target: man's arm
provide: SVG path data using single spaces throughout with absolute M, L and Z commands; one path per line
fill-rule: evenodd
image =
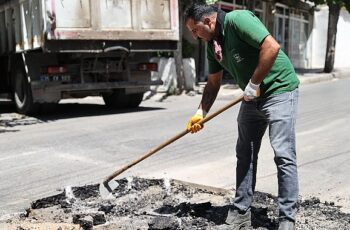
M 259 89 L 260 84 L 268 74 L 270 71 L 275 61 L 279 51 L 280 47 L 280 46 L 274 38 L 270 35 L 268 35 L 263 41 L 261 45 L 260 44 L 259 59 L 258 64 L 246 87 L 244 91 L 244 98 L 247 102 L 248 101 L 260 96 L 260 87 Z
M 272 67 L 278 54 L 280 47 L 280 46 L 274 38 L 270 35 L 268 35 L 264 40 L 260 46 L 259 59 L 258 65 L 257 66 L 251 78 L 251 82 L 254 84 L 260 84 L 268 74 Z
M 199 106 L 199 109 L 202 109 L 204 113 L 210 112 L 209 111 L 215 100 L 220 89 L 223 72 L 224 71 L 220 71 L 218 72 L 213 74 L 209 74 L 207 83 L 204 89 L 202 98 L 201 102 Z
M 191 133 L 195 133 L 202 129 L 203 125 L 198 124 L 205 116 L 210 109 L 214 102 L 216 98 L 221 85 L 221 81 L 223 73 L 223 71 L 219 71 L 219 72 L 213 74 L 209 74 L 207 83 L 204 89 L 204 90 L 201 102 L 197 111 L 196 114 L 192 116 L 187 124 L 187 130 L 191 132 Z

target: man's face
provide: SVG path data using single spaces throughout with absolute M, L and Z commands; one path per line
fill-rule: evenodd
M 199 38 L 204 40 L 208 42 L 208 41 L 212 40 L 214 36 L 215 26 L 211 19 L 209 18 L 205 18 L 203 22 L 196 22 L 192 19 L 188 19 L 186 22 L 186 26 L 191 32 L 194 39 L 198 39 Z

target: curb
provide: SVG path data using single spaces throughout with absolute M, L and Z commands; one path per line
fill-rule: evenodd
M 315 74 L 312 74 L 311 76 L 308 74 L 302 74 L 304 75 L 297 74 L 298 78 L 300 82 L 300 84 L 304 84 L 317 83 L 326 81 L 330 81 L 330 80 L 334 79 L 334 74 L 332 73 L 320 73 L 315 76 Z
M 315 73 L 297 74 L 297 75 L 300 81 L 300 84 L 306 84 L 322 82 L 326 81 L 330 81 L 336 79 L 341 79 L 350 78 L 350 69 L 347 69 L 343 70 L 337 70 L 331 73 Z
M 344 68 L 342 69 L 336 69 L 331 73 L 314 72 L 304 73 L 297 73 L 297 76 L 300 81 L 300 85 L 310 84 L 315 83 L 330 81 L 340 79 L 350 78 L 350 68 Z M 220 88 L 218 95 L 218 97 L 232 96 L 236 97 L 242 94 L 242 90 L 238 88 L 238 86 L 229 81 L 223 83 Z M 156 101 L 160 102 L 166 99 L 169 95 L 166 93 L 161 93 L 150 93 L 145 95 L 144 100 L 149 100 Z M 197 87 L 190 93 L 185 93 L 191 97 L 197 94 L 202 94 L 205 86 L 206 82 L 199 82 Z
M 297 73 L 298 78 L 300 81 L 300 85 L 310 84 L 315 83 L 330 81 L 337 79 L 341 79 L 350 78 L 350 69 L 341 69 L 339 70 L 335 70 L 334 72 L 330 73 L 307 73 L 303 74 Z M 237 96 L 241 94 L 243 90 L 235 88 L 234 88 L 232 84 L 223 84 L 220 89 L 218 96 L 222 97 L 229 96 Z

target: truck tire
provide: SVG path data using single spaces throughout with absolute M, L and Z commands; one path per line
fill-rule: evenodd
M 14 100 L 18 113 L 25 114 L 33 114 L 37 113 L 39 109 L 39 105 L 34 103 L 33 100 L 30 84 L 23 68 L 18 68 L 15 70 L 14 83 Z
M 102 94 L 103 99 L 107 107 L 113 109 L 131 108 L 135 108 L 139 106 L 142 101 L 143 97 L 143 93 L 130 94 L 126 95 L 124 90 L 116 90 L 112 93 L 106 94 Z
M 128 108 L 135 108 L 139 106 L 142 101 L 144 93 L 138 93 L 134 94 L 131 94 L 127 95 L 129 100 L 128 101 Z
M 124 90 L 116 90 L 111 93 L 106 93 L 102 94 L 102 96 L 106 106 L 111 109 L 117 109 L 126 108 L 128 103 L 128 98 L 125 94 Z

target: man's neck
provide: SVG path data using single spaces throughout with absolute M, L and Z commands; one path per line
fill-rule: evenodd
M 220 34 L 220 29 L 217 25 L 217 21 L 218 13 L 215 13 L 213 16 L 213 22 L 215 26 L 214 35 L 214 39 L 216 39 Z
M 214 33 L 215 35 L 213 39 L 219 41 L 220 43 L 224 42 L 222 41 L 223 37 L 223 23 L 224 25 L 225 12 L 221 10 L 220 10 L 216 13 L 215 22 L 215 31 Z

